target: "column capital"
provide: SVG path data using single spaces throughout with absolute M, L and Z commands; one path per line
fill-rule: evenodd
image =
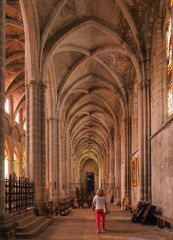
M 44 82 L 40 81 L 37 81 L 36 79 L 32 79 L 26 83 L 26 86 L 36 85 L 43 88 L 47 88 L 47 86 Z

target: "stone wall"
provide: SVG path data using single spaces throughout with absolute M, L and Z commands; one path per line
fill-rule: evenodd
M 152 200 L 153 204 L 157 205 L 158 206 L 162 209 L 164 215 L 168 216 L 173 217 L 173 206 L 172 202 L 173 196 L 173 146 L 173 124 L 171 124 L 167 126 L 151 139 L 151 147 L 152 151 L 151 155 L 152 163 Z
M 173 125 L 171 121 L 172 117 L 168 118 L 167 99 L 167 90 L 166 67 L 166 42 L 165 38 L 166 34 L 166 29 L 163 24 L 162 19 L 156 16 L 153 35 L 152 42 L 151 67 L 150 65 L 151 81 L 151 156 L 152 196 L 152 203 L 161 208 L 164 215 L 168 216 L 173 217 L 173 207 L 172 203 L 173 195 L 173 139 Z

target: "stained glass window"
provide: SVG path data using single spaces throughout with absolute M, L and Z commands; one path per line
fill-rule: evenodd
M 5 110 L 9 115 L 10 111 L 10 101 L 8 97 L 5 102 Z
M 170 88 L 168 91 L 168 115 L 171 116 L 169 115 L 173 114 L 173 88 Z
M 18 124 L 20 122 L 19 115 L 19 111 L 16 115 L 15 120 Z
M 23 128 L 26 132 L 26 120 L 23 125 Z
M 173 55 L 172 50 L 173 52 L 172 45 L 172 31 L 173 31 L 172 27 L 173 23 L 171 15 L 172 15 L 171 10 L 172 12 L 173 4 L 173 0 L 169 0 L 168 3 L 169 3 L 170 13 L 170 17 L 168 18 L 167 25 L 166 45 L 166 49 L 167 65 L 167 82 L 168 90 L 167 94 L 168 106 L 168 114 L 169 116 L 173 114 L 173 83 L 172 79 L 173 65 L 172 59 Z
M 167 50 L 166 48 L 167 52 L 167 74 L 168 84 L 171 80 L 172 74 L 172 23 L 171 18 L 169 18 L 167 26 Z

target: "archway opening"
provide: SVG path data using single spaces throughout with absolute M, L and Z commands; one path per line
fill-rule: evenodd
M 81 163 L 81 181 L 80 179 L 81 185 L 81 190 L 83 197 L 85 197 L 89 194 L 94 194 L 94 193 L 99 186 L 99 169 L 98 165 L 94 160 L 90 158 L 91 159 L 87 159 L 82 165 Z

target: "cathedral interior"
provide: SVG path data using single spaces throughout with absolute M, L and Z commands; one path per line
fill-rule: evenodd
M 15 229 L 12 219 L 20 212 L 25 213 L 24 208 L 29 206 L 42 216 L 46 215 L 50 203 L 54 206 L 59 202 L 65 202 L 75 198 L 85 199 L 90 195 L 94 195 L 98 188 L 103 188 L 108 196 L 112 208 L 122 208 L 126 204 L 135 209 L 140 201 L 150 202 L 157 207 L 163 216 L 173 220 L 173 68 L 172 40 L 173 36 L 173 0 L 0 0 L 0 239 L 14 239 Z M 145 239 L 170 239 L 155 237 Z M 23 190 L 17 190 L 19 186 Z M 29 193 L 25 194 L 27 188 Z

